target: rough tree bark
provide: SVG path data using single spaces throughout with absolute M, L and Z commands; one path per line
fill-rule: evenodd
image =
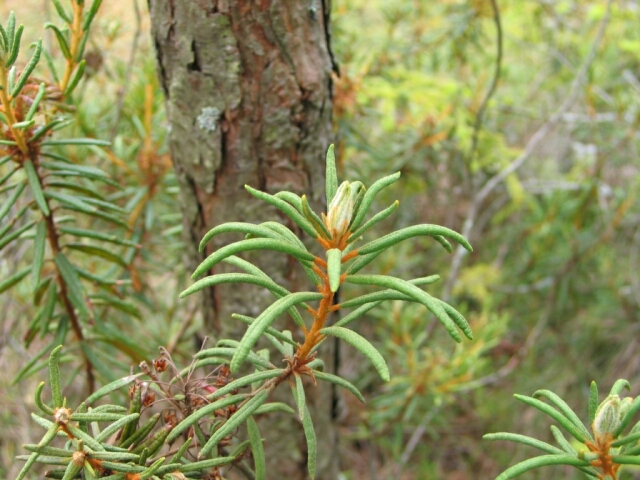
M 208 230 L 221 223 L 229 221 L 259 222 L 274 219 L 278 213 L 260 203 L 244 190 L 245 183 L 267 192 L 287 190 L 306 194 L 318 207 L 324 199 L 324 153 L 331 142 L 331 72 L 333 64 L 329 43 L 329 0 L 149 0 L 153 38 L 156 50 L 158 73 L 165 94 L 167 113 L 170 124 L 169 145 L 180 187 L 187 243 L 187 258 L 193 268 L 204 258 L 197 250 L 198 242 Z M 306 477 L 306 448 L 301 427 L 295 419 L 284 415 L 268 421 L 261 429 L 266 445 L 269 478 L 301 479 Z M 237 336 L 245 330 L 230 319 L 231 312 L 255 316 L 273 299 L 254 288 L 216 286 L 202 297 L 205 320 L 213 336 Z M 332 423 L 334 392 L 326 389 L 311 397 L 312 416 L 317 429 L 319 450 L 317 478 L 331 480 L 337 477 L 336 439 Z M 305 289 L 306 280 L 293 262 L 280 254 L 261 255 L 251 259 L 292 291 Z M 235 238 L 221 237 L 212 243 L 206 254 Z M 216 267 L 216 272 L 224 271 L 224 266 Z

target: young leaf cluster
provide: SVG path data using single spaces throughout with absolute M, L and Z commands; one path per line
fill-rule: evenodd
M 569 465 L 577 468 L 589 479 L 601 479 L 618 480 L 620 468 L 624 465 L 640 465 L 640 420 L 625 434 L 624 432 L 640 409 L 640 397 L 626 397 L 621 399 L 620 395 L 624 389 L 631 390 L 628 380 L 619 379 L 612 387 L 607 397 L 599 404 L 597 384 L 591 383 L 589 402 L 589 420 L 591 431 L 587 429 L 578 416 L 565 401 L 549 390 L 538 390 L 531 396 L 515 395 L 516 399 L 545 413 L 562 426 L 574 440 L 568 440 L 557 426 L 551 426 L 551 431 L 559 447 L 524 435 L 503 432 L 484 435 L 485 440 L 509 440 L 531 446 L 543 451 L 545 455 L 534 457 L 521 462 L 509 468 L 496 478 L 496 480 L 508 480 L 534 468 L 555 465 Z M 582 448 L 575 448 L 575 442 L 582 444 Z M 547 402 L 538 399 L 543 397 Z

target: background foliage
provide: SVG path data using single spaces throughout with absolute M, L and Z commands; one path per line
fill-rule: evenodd
M 507 429 L 550 441 L 548 426 L 533 409 L 524 409 L 511 398 L 514 392 L 529 395 L 543 386 L 559 394 L 585 418 L 590 380 L 596 379 L 605 392 L 618 377 L 638 386 L 637 326 L 640 302 L 639 253 L 640 233 L 638 135 L 640 88 L 640 6 L 635 2 L 612 2 L 608 17 L 605 1 L 499 1 L 503 51 L 497 89 L 487 104 L 474 148 L 476 118 L 495 74 L 497 54 L 496 24 L 490 0 L 444 0 L 440 2 L 333 0 L 333 45 L 342 73 L 336 80 L 335 119 L 341 177 L 372 179 L 400 169 L 401 188 L 381 194 L 379 209 L 398 197 L 402 205 L 399 214 L 376 227 L 379 234 L 417 223 L 436 223 L 461 231 L 474 209 L 477 213 L 468 237 L 475 248 L 458 269 L 428 241 L 406 243 L 381 257 L 384 273 L 412 279 L 430 269 L 443 275 L 435 293 L 462 309 L 472 326 L 477 340 L 454 347 L 424 309 L 400 303 L 382 307 L 360 326 L 384 353 L 392 372 L 392 382 L 381 387 L 369 365 L 349 356 L 342 361 L 342 372 L 371 399 L 365 410 L 345 396 L 341 431 L 350 451 L 343 464 L 344 478 L 493 478 L 501 470 L 530 454 L 524 446 L 481 442 L 482 433 Z M 127 373 L 123 366 L 154 356 L 156 346 L 163 343 L 178 361 L 191 357 L 193 335 L 201 326 L 192 304 L 176 300 L 185 283 L 181 259 L 177 195 L 163 142 L 164 131 L 161 93 L 157 87 L 143 13 L 125 2 L 105 2 L 87 49 L 88 78 L 73 95 L 81 111 L 68 136 L 87 136 L 112 141 L 111 149 L 78 150 L 78 161 L 107 170 L 123 188 L 111 197 L 123 210 L 140 246 L 118 276 L 144 322 L 135 323 L 125 311 L 113 316 L 113 329 L 94 338 L 105 367 L 96 373 L 101 381 Z M 45 365 L 47 340 L 36 336 L 26 349 L 25 336 L 36 308 L 32 303 L 30 284 L 3 295 L 0 386 L 4 392 L 0 444 L 0 477 L 11 478 L 13 459 L 22 443 L 40 433 L 30 431 L 31 392 L 41 373 L 9 387 L 20 371 L 33 374 Z M 42 15 L 55 15 L 48 1 L 34 13 L 33 2 L 3 2 L 3 19 L 11 8 L 26 25 L 24 45 L 41 36 L 59 62 L 54 40 L 41 32 Z M 528 151 L 523 165 L 477 203 L 477 194 L 486 182 Z M 0 269 L 4 277 L 19 263 L 30 261 L 20 246 L 3 248 Z M 534 149 L 528 149 L 536 132 L 545 127 L 573 90 L 577 100 L 564 110 Z M 573 471 L 527 472 L 527 478 L 580 478 Z M 585 65 L 585 83 L 575 83 Z M 595 43 L 595 58 L 586 63 Z M 71 387 L 81 392 L 82 381 Z

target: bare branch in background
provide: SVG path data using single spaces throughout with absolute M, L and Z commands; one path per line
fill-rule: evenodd
M 133 6 L 135 18 L 135 25 L 136 25 L 131 47 L 129 58 L 124 76 L 124 80 L 120 90 L 116 109 L 114 125 L 111 134 L 110 141 L 113 142 L 116 136 L 121 117 L 125 97 L 127 89 L 126 88 L 129 84 L 133 69 L 135 57 L 138 49 L 139 40 L 142 29 L 142 19 L 139 5 L 137 0 L 133 0 L 132 4 Z
M 486 183 L 474 197 L 462 228 L 461 234 L 472 241 L 471 233 L 476 221 L 477 215 L 485 200 L 493 191 L 498 186 L 511 174 L 520 168 L 530 157 L 540 143 L 564 116 L 577 100 L 581 89 L 587 79 L 587 73 L 595 58 L 610 19 L 612 0 L 608 0 L 605 15 L 601 22 L 590 50 L 572 83 L 566 99 L 549 120 L 538 129 L 528 141 L 522 154 L 500 172 L 490 179 Z M 446 302 L 450 297 L 453 286 L 457 280 L 463 260 L 467 252 L 459 246 L 455 252 L 452 262 L 451 270 L 444 291 L 443 298 Z

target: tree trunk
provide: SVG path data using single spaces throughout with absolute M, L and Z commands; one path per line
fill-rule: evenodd
M 228 221 L 260 222 L 285 218 L 247 194 L 244 184 L 271 193 L 282 190 L 304 193 L 317 208 L 324 200 L 324 153 L 331 142 L 331 80 L 332 60 L 329 44 L 327 0 L 252 0 L 149 0 L 158 72 L 165 95 L 170 132 L 169 145 L 180 187 L 189 267 L 193 268 L 211 251 L 238 238 L 220 235 L 213 240 L 202 255 L 196 249 L 204 234 L 213 227 Z M 256 316 L 274 299 L 254 286 L 216 286 L 202 296 L 204 321 L 213 336 L 238 337 L 246 328 L 230 318 L 231 312 Z M 306 479 L 306 449 L 303 433 L 298 421 L 290 416 L 278 415 L 261 423 L 261 431 L 266 443 L 268 478 Z M 310 386 L 308 392 L 318 437 L 318 479 L 333 479 L 337 476 L 336 442 L 332 423 L 333 392 L 329 389 L 315 390 Z M 293 291 L 308 289 L 305 277 L 294 261 L 281 254 L 261 254 L 250 258 L 281 284 Z M 281 397 L 291 397 L 289 390 L 284 384 L 277 393 Z M 331 351 L 322 355 L 331 371 Z M 226 271 L 222 265 L 215 267 L 217 273 Z

